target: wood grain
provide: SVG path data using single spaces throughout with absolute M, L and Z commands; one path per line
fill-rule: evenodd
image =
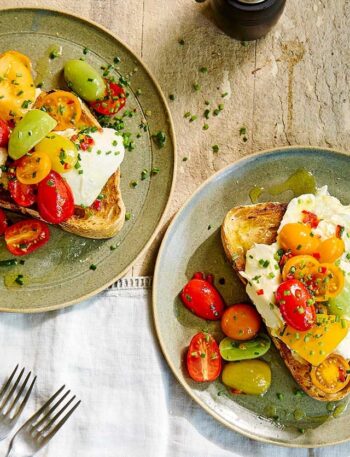
M 176 99 L 169 102 L 175 126 L 179 160 L 176 189 L 167 218 L 167 223 L 179 207 L 205 179 L 224 166 L 252 152 L 281 145 L 296 144 L 323 145 L 346 150 L 350 139 L 349 68 L 350 64 L 349 37 L 350 2 L 346 0 L 307 1 L 302 9 L 299 0 L 288 0 L 285 13 L 273 32 L 261 40 L 243 45 L 224 35 L 213 22 L 208 2 L 202 3 L 186 0 L 90 0 L 72 2 L 68 0 L 31 1 L 30 5 L 63 9 L 97 21 L 115 33 L 140 55 L 158 80 L 165 95 L 174 94 Z M 152 274 L 155 256 L 164 227 L 147 255 L 134 266 L 132 274 Z M 220 104 L 225 104 L 219 115 L 206 120 L 203 115 L 205 109 L 212 111 Z M 29 5 L 25 0 L 2 0 L 1 7 Z M 192 122 L 183 116 L 187 112 L 199 117 Z M 202 90 L 194 91 L 193 83 L 199 83 Z M 200 73 L 200 67 L 207 67 L 208 73 Z M 216 154 L 212 149 L 213 145 L 220 146 Z M 241 127 L 246 128 L 246 134 L 240 134 Z M 202 130 L 205 123 L 209 126 L 208 130 Z M 205 100 L 211 101 L 208 107 L 204 104 Z M 186 42 L 183 46 L 178 43 L 182 39 Z M 227 97 L 220 96 L 227 92 Z

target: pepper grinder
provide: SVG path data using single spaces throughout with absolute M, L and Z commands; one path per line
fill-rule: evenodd
M 211 5 L 214 12 L 215 19 L 219 27 L 226 33 L 236 39 L 242 41 L 248 41 L 255 40 L 267 34 L 277 22 L 283 12 L 287 0 L 211 0 Z

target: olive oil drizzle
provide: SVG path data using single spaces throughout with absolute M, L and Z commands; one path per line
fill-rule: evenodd
M 277 196 L 287 191 L 291 191 L 294 197 L 304 194 L 312 193 L 313 195 L 316 191 L 316 182 L 314 177 L 311 172 L 303 168 L 297 170 L 292 174 L 283 182 L 279 184 L 274 185 L 267 188 L 255 186 L 250 190 L 249 195 L 250 199 L 253 204 L 257 203 L 262 194 L 266 193 L 272 196 Z

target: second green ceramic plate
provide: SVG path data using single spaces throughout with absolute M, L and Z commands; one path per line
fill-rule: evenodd
M 175 165 L 174 138 L 170 115 L 163 97 L 157 84 L 139 59 L 123 44 L 108 32 L 97 25 L 67 14 L 49 10 L 28 8 L 4 10 L 0 11 L 0 52 L 15 49 L 27 55 L 32 60 L 37 82 L 44 82 L 43 90 L 59 88 L 64 61 L 73 58 L 83 58 L 96 68 L 105 67 L 116 62 L 114 72 L 117 79 L 122 75 L 130 78 L 129 93 L 123 132 L 131 133 L 136 148 L 126 152 L 121 168 L 121 180 L 122 196 L 131 219 L 126 221 L 123 229 L 114 239 L 105 241 L 84 239 L 67 233 L 55 227 L 51 227 L 51 240 L 44 247 L 27 257 L 24 264 L 12 269 L 0 267 L 0 311 L 25 312 L 36 312 L 56 309 L 90 296 L 111 284 L 128 270 L 131 265 L 151 241 L 160 223 L 172 190 Z M 167 138 L 165 146 L 160 149 L 152 140 L 151 135 L 163 130 Z M 141 180 L 141 173 L 143 169 L 160 171 L 150 178 Z M 1 240 L 0 260 L 11 258 Z M 49 56 L 51 49 L 60 49 L 62 55 L 50 61 Z M 24 275 L 25 285 L 20 287 L 14 281 L 18 273 Z M 91 263 L 98 267 L 94 272 L 90 268 Z M 134 181 L 138 183 L 136 188 L 129 184 Z M 111 246 L 118 248 L 111 250 Z
M 349 421 L 350 413 L 347 409 L 347 399 L 335 405 L 319 402 L 301 393 L 275 348 L 271 349 L 264 358 L 272 367 L 272 384 L 266 396 L 232 395 L 221 382 L 199 384 L 191 381 L 184 366 L 184 356 L 192 336 L 200 330 L 207 330 L 219 340 L 223 338 L 218 322 L 208 322 L 196 317 L 183 306 L 178 298 L 179 292 L 196 270 L 214 274 L 217 285 L 227 304 L 232 304 L 247 300 L 244 288 L 226 261 L 220 238 L 220 227 L 228 210 L 237 205 L 250 204 L 249 193 L 256 186 L 267 188 L 275 184 L 280 184 L 302 167 L 313 173 L 318 187 L 328 185 L 330 193 L 345 203 L 350 204 L 350 159 L 347 155 L 324 149 L 296 147 L 276 150 L 248 157 L 227 167 L 208 180 L 190 199 L 180 211 L 170 225 L 163 241 L 156 264 L 153 294 L 153 305 L 156 328 L 162 350 L 172 371 L 189 394 L 209 413 L 225 425 L 251 438 L 286 446 L 303 447 L 323 446 L 345 441 L 350 439 Z M 293 195 L 288 191 L 272 199 L 276 201 L 288 202 Z M 339 412 L 344 409 L 343 414 L 336 418 L 331 417 L 330 410 Z M 271 196 L 264 194 L 260 201 L 271 201 Z

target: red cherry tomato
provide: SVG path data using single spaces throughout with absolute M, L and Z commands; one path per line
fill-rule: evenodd
M 37 190 L 37 186 L 33 184 L 24 184 L 17 180 L 17 178 L 11 175 L 8 184 L 8 189 L 12 198 L 19 206 L 28 207 L 32 206 L 35 202 L 37 197 L 36 194 Z
M 8 144 L 10 134 L 10 130 L 8 125 L 4 120 L 0 119 L 0 147 L 6 147 Z
M 296 330 L 305 331 L 314 326 L 316 321 L 316 316 L 315 307 L 311 295 L 304 284 L 294 278 L 281 283 L 276 292 L 276 299 L 283 317 L 286 322 Z
M 115 83 L 106 80 L 106 93 L 103 99 L 95 101 L 89 104 L 94 110 L 101 114 L 106 115 L 111 115 L 115 114 L 119 111 L 125 106 L 126 102 L 126 95 L 125 91 L 122 87 Z
M 220 375 L 222 367 L 222 362 L 218 346 L 214 338 L 210 334 L 201 332 L 193 336 L 187 354 L 187 367 L 190 377 L 197 382 L 203 382 L 214 381 Z
M 220 294 L 212 284 L 213 280 L 212 276 L 208 274 L 207 278 L 201 273 L 196 273 L 193 278 L 184 287 L 180 295 L 182 301 L 186 307 L 196 315 L 207 320 L 218 320 L 221 318 L 224 311 L 224 303 Z
M 1 209 L 0 210 L 0 235 L 3 235 L 8 225 L 8 224 L 5 212 Z
M 38 186 L 38 195 L 37 197 L 39 213 L 42 218 L 46 221 L 54 224 L 58 224 L 67 220 L 74 214 L 74 201 L 72 191 L 64 179 L 56 172 L 52 170 L 45 179 L 40 182 Z
M 25 255 L 30 253 L 47 243 L 50 237 L 48 225 L 41 221 L 33 219 L 25 219 L 27 220 L 22 220 L 8 227 L 5 232 L 5 241 L 8 249 L 13 255 L 20 256 Z

